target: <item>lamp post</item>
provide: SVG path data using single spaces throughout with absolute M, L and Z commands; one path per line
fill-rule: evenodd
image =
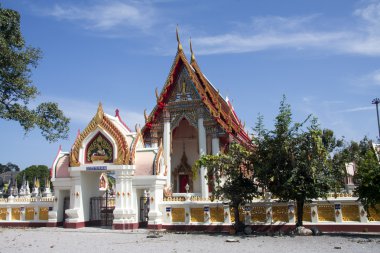
M 380 141 L 380 124 L 379 117 L 378 104 L 380 103 L 380 99 L 378 98 L 376 98 L 372 100 L 372 104 L 375 104 L 376 106 L 377 117 L 378 129 L 379 133 L 378 138 Z

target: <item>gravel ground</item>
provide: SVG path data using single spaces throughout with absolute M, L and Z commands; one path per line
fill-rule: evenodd
M 326 253 L 331 252 L 340 253 L 380 252 L 380 234 L 362 234 L 328 235 L 305 237 L 298 236 L 294 237 L 286 236 L 231 236 L 216 234 L 187 234 L 163 233 L 161 238 L 149 238 L 150 233 L 146 230 L 124 231 L 117 231 L 108 229 L 96 228 L 85 228 L 76 230 L 59 228 L 29 228 L 25 229 L 5 228 L 0 228 L 0 252 L 8 253 L 11 252 L 85 252 L 137 252 L 141 253 L 148 252 L 193 252 L 197 253 L 204 252 L 217 252 L 219 253 L 228 252 L 321 252 Z M 238 242 L 226 242 L 230 239 L 238 240 Z

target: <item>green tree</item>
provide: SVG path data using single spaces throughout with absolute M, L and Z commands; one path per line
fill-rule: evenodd
M 36 67 L 39 59 L 41 58 L 41 50 L 26 45 L 20 29 L 20 17 L 19 13 L 13 10 L 2 8 L 0 4 L 0 100 L 0 118 L 6 120 L 11 120 L 19 122 L 26 134 L 37 126 L 41 131 L 41 133 L 49 142 L 56 141 L 61 138 L 67 138 L 69 127 L 68 128 L 69 120 L 58 107 L 57 103 L 47 102 L 39 104 L 35 109 L 31 109 L 29 105 L 36 97 L 39 93 L 37 89 L 33 84 L 31 78 L 31 69 Z
M 6 172 L 10 171 L 14 171 L 16 172 L 20 171 L 20 170 L 19 166 L 10 162 L 8 162 L 8 163 L 4 165 L 0 163 L 0 174 Z
M 47 166 L 43 165 L 33 165 L 28 167 L 24 170 L 19 173 L 16 178 L 17 179 L 18 187 L 20 187 L 22 183 L 25 174 L 25 179 L 29 182 L 29 186 L 33 188 L 34 186 L 34 181 L 35 179 L 39 179 L 40 183 L 40 187 L 43 188 L 45 187 L 45 180 L 48 179 L 50 180 L 50 172 Z
M 219 199 L 221 198 L 230 201 L 230 206 L 234 208 L 235 227 L 237 231 L 241 231 L 243 225 L 239 220 L 239 208 L 243 205 L 250 202 L 257 194 L 257 186 L 254 181 L 254 173 L 252 163 L 252 152 L 239 144 L 231 143 L 227 152 L 216 155 L 203 155 L 194 165 L 195 173 L 202 167 L 207 169 L 207 178 L 213 178 L 213 180 L 209 180 L 214 198 Z
M 355 193 L 359 196 L 359 200 L 360 200 L 369 214 L 369 207 L 376 208 L 376 204 L 380 204 L 380 165 L 375 153 L 374 149 L 371 147 L 370 142 L 366 142 L 368 145 L 365 144 L 365 141 L 361 141 L 361 155 L 356 163 L 356 168 L 357 170 L 354 177 L 358 185 L 355 190 Z
M 324 129 L 322 135 L 322 142 L 328 154 L 327 164 L 330 169 L 330 175 L 331 179 L 330 184 L 331 188 L 335 193 L 339 192 L 342 187 L 344 187 L 344 178 L 346 174 L 346 168 L 345 163 L 341 163 L 341 156 L 338 154 L 341 154 L 344 146 L 344 139 L 338 139 L 334 136 L 334 132 L 329 129 Z
M 320 128 L 316 119 L 309 116 L 303 123 L 293 123 L 291 109 L 284 96 L 281 102 L 278 115 L 275 120 L 275 126 L 273 130 L 267 130 L 264 126 L 263 121 L 263 117 L 259 116 L 255 129 L 256 135 L 253 139 L 256 148 L 254 154 L 254 167 L 259 180 L 263 185 L 281 201 L 295 200 L 297 204 L 297 226 L 302 226 L 304 203 L 314 198 L 322 197 L 326 196 L 330 186 L 330 167 L 328 163 L 328 149 L 332 142 L 323 143 L 323 132 Z

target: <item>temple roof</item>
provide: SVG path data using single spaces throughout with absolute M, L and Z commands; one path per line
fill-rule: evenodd
M 168 102 L 171 92 L 174 88 L 182 67 L 186 69 L 202 101 L 214 119 L 224 131 L 234 138 L 241 144 L 250 145 L 251 141 L 250 137 L 244 129 L 244 126 L 238 117 L 231 103 L 228 99 L 224 99 L 202 72 L 196 60 L 192 49 L 192 45 L 190 40 L 191 62 L 189 63 L 183 51 L 177 29 L 177 39 L 178 43 L 177 52 L 170 71 L 164 86 L 160 94 L 158 95 L 156 90 L 157 103 L 151 113 L 146 118 L 146 123 L 142 131 L 144 133 L 152 127 L 152 123 L 156 122 L 156 121 Z

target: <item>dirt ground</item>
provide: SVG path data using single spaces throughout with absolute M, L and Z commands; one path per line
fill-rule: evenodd
M 141 253 L 148 252 L 193 252 L 197 253 L 204 252 L 282 252 L 321 252 L 326 253 L 331 252 L 340 253 L 380 252 L 380 234 L 333 234 L 307 237 L 297 236 L 263 236 L 259 235 L 247 236 L 233 236 L 218 234 L 205 234 L 201 233 L 193 234 L 162 233 L 156 238 L 149 238 L 152 234 L 149 230 L 122 231 L 98 228 L 69 229 L 57 228 L 0 228 L 0 252 L 4 253 L 15 252 L 97 252 L 137 252 Z

